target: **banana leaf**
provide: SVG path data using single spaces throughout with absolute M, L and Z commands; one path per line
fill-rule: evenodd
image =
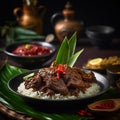
M 94 118 L 92 117 L 82 117 L 77 114 L 77 110 L 76 112 L 71 114 L 67 113 L 63 113 L 59 114 L 54 113 L 50 114 L 41 112 L 36 110 L 32 108 L 26 104 L 25 103 L 23 99 L 19 96 L 10 91 L 7 85 L 8 81 L 13 77 L 17 75 L 25 72 L 28 71 L 28 70 L 16 67 L 8 64 L 7 60 L 4 65 L 0 71 L 0 102 L 9 108 L 16 111 L 37 119 L 40 120 L 89 120 Z
M 7 85 L 8 81 L 13 77 L 17 75 L 28 71 L 28 70 L 20 68 L 10 65 L 9 65 L 7 61 L 6 60 L 4 64 L 4 65 L 0 71 L 0 102 L 6 106 L 7 107 L 11 109 L 29 116 L 39 120 L 89 120 L 94 119 L 94 117 L 90 117 L 86 116 L 82 117 L 77 114 L 77 111 L 73 113 L 63 113 L 59 114 L 53 113 L 50 114 L 41 112 L 34 109 L 27 105 L 21 97 L 17 95 L 10 91 Z M 107 91 L 108 92 L 99 97 L 98 98 L 97 100 L 108 98 L 117 98 L 118 94 L 118 91 L 114 90 L 116 89 L 111 88 Z

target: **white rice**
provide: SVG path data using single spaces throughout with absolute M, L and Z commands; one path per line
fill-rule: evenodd
M 99 91 L 100 93 L 100 86 L 96 83 L 91 83 L 91 87 L 87 88 L 84 94 L 82 91 L 80 91 L 78 96 L 64 96 L 60 94 L 56 94 L 53 96 L 49 96 L 42 92 L 36 91 L 35 92 L 32 88 L 28 89 L 25 89 L 25 87 L 24 82 L 20 84 L 17 91 L 18 92 L 23 95 L 35 98 L 43 99 L 58 100 L 72 99 L 83 98 L 91 96 L 97 94 Z

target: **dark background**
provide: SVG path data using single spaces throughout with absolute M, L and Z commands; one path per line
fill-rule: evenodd
M 115 33 L 115 37 L 120 37 L 119 31 L 120 33 L 120 5 L 118 1 L 119 0 L 69 0 L 73 6 L 73 7 L 76 12 L 76 19 L 84 21 L 85 28 L 86 27 L 92 25 L 96 25 L 100 24 L 105 25 L 109 25 L 115 28 L 116 29 Z M 47 9 L 47 11 L 45 15 L 44 24 L 44 34 L 53 33 L 53 28 L 50 22 L 50 19 L 53 14 L 57 12 L 61 12 L 63 10 L 65 3 L 66 5 L 67 0 L 38 0 L 38 4 L 40 5 L 44 5 Z M 0 0 L 0 26 L 6 24 L 6 21 L 16 20 L 16 18 L 13 14 L 13 9 L 17 7 L 22 7 L 22 0 Z
M 76 12 L 76 18 L 79 20 L 85 21 L 84 22 L 85 27 L 92 25 L 96 25 L 100 24 L 105 25 L 109 25 L 115 28 L 115 37 L 120 38 L 120 7 L 119 0 L 69 0 L 73 6 L 73 7 Z M 53 28 L 50 22 L 50 19 L 52 15 L 56 12 L 60 12 L 63 10 L 65 3 L 66 5 L 67 0 L 37 0 L 40 2 L 37 4 L 46 6 L 47 10 L 44 21 L 44 34 L 54 33 Z M 13 14 L 13 12 L 14 8 L 18 7 L 22 7 L 22 0 L 0 0 L 0 26 L 4 26 L 6 23 L 6 21 L 12 21 L 16 20 L 16 18 Z M 88 57 L 85 59 L 87 59 L 93 55 L 93 57 L 96 57 L 98 54 L 96 50 L 95 51 L 90 49 L 90 51 L 88 48 Z M 106 53 L 103 51 L 98 55 L 102 56 L 106 56 L 106 54 L 109 56 L 110 55 L 114 55 L 114 50 L 111 50 L 109 54 Z M 9 120 L 6 118 L 4 118 L 0 116 L 0 120 Z M 82 58 L 84 60 L 86 56 Z M 92 54 L 93 52 L 95 54 Z M 108 52 L 107 50 L 106 52 Z M 90 52 L 92 53 L 89 53 Z

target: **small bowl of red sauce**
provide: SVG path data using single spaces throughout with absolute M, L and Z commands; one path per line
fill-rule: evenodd
M 4 51 L 7 54 L 8 58 L 22 67 L 25 68 L 33 69 L 42 67 L 46 65 L 47 65 L 54 55 L 56 50 L 56 47 L 51 43 L 44 42 L 40 41 L 34 41 L 30 42 L 17 42 L 6 47 Z

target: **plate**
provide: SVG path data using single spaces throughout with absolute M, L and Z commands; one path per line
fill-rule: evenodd
M 26 96 L 23 95 L 17 92 L 17 89 L 21 82 L 22 84 L 23 80 L 23 77 L 29 74 L 34 72 L 38 72 L 38 70 L 34 70 L 24 73 L 18 75 L 11 79 L 8 83 L 8 88 L 17 95 L 22 97 L 28 105 L 38 110 L 40 110 L 44 112 L 61 112 L 62 109 L 62 112 L 69 111 L 67 110 L 73 111 L 75 110 L 76 112 L 77 106 L 80 110 L 80 107 L 85 107 L 83 106 L 89 103 L 94 101 L 93 100 L 107 91 L 109 87 L 109 81 L 102 75 L 96 72 L 94 72 L 96 78 L 101 88 L 100 92 L 95 95 L 93 95 L 89 97 L 75 99 L 59 100 L 55 100 L 39 99 Z M 88 72 L 90 71 L 85 71 Z
M 84 68 L 82 69 L 86 69 L 98 72 L 104 74 L 106 74 L 106 69 L 111 66 L 114 65 L 119 65 L 120 63 L 120 57 L 118 56 L 108 56 L 110 57 L 101 58 L 97 57 L 99 58 L 94 58 L 90 59 L 85 63 L 84 63 L 82 67 Z
M 120 109 L 120 99 L 118 98 L 116 99 L 106 99 L 100 100 L 88 105 L 88 108 L 93 111 L 98 112 L 111 112 L 116 111 Z
M 106 69 L 101 69 L 103 68 L 99 69 L 88 68 L 85 63 L 82 67 L 83 69 L 88 70 L 94 71 L 102 74 L 106 74 Z

